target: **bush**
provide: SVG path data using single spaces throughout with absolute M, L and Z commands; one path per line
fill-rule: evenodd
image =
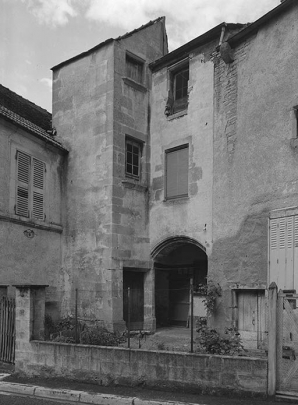
M 224 336 L 222 336 L 214 329 L 209 329 L 206 325 L 202 325 L 197 329 L 198 335 L 197 343 L 199 344 L 198 351 L 202 351 L 206 353 L 212 354 L 227 355 L 233 355 L 238 354 L 243 350 L 243 346 L 241 342 L 241 338 L 239 333 L 236 328 L 225 328 Z
M 85 329 L 81 334 L 80 339 L 80 343 L 85 344 L 91 345 L 110 346 L 118 346 L 122 339 L 121 335 L 118 333 L 113 333 L 102 327 L 96 326 L 92 327 L 86 328 Z

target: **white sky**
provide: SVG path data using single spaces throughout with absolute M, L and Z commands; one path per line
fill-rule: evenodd
M 253 22 L 279 4 L 281 0 L 125 0 L 0 0 L 0 34 L 1 38 L 0 49 L 0 83 L 33 102 L 51 111 L 51 67 L 73 56 L 89 49 L 108 38 L 114 38 L 136 28 L 160 16 L 166 16 L 166 25 L 170 49 L 173 50 L 222 22 Z

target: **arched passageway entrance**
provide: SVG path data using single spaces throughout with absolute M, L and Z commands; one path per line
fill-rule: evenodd
M 195 240 L 185 237 L 177 237 L 169 239 L 161 244 L 153 251 L 153 255 L 155 271 L 155 309 L 156 323 L 157 327 L 174 325 L 187 326 L 190 309 L 190 283 L 192 278 L 195 287 L 194 302 L 194 317 L 205 316 L 204 306 L 202 302 L 203 298 L 198 289 L 198 284 L 206 284 L 206 280 L 208 268 L 208 259 L 204 248 Z

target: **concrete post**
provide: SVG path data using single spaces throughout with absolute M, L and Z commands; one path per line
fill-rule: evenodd
M 143 326 L 144 330 L 155 331 L 156 329 L 155 305 L 155 270 L 153 265 L 149 272 L 144 273 L 144 324 Z
M 16 342 L 28 342 L 33 339 L 40 340 L 44 340 L 45 303 L 45 289 L 48 285 L 15 285 L 16 289 Z
M 268 396 L 274 396 L 276 391 L 276 376 L 277 354 L 277 338 L 277 329 L 276 331 L 277 323 L 277 286 L 275 282 L 272 282 L 269 287 L 268 302 Z

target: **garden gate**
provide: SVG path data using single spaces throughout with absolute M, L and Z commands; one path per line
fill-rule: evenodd
M 298 397 L 298 309 L 297 304 L 298 294 L 288 293 L 285 290 L 278 293 L 277 306 L 277 333 L 276 337 L 277 341 L 277 348 L 276 389 L 276 394 L 285 396 Z
M 14 363 L 15 357 L 15 299 L 9 298 L 3 296 L 0 302 L 0 361 L 8 362 L 9 363 Z

